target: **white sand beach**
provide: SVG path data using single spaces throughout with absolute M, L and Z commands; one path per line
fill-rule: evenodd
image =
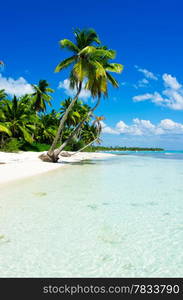
M 71 163 L 84 160 L 97 159 L 105 159 L 115 155 L 112 154 L 103 153 L 87 152 L 83 152 L 77 153 L 69 157 L 65 157 L 61 156 L 58 163 L 52 163 L 42 162 L 38 157 L 42 152 L 26 152 L 12 153 L 0 152 L 0 184 L 2 184 L 19 179 L 23 179 L 24 178 L 29 177 L 56 169 L 65 166 L 67 162 Z M 68 153 L 73 153 L 72 151 Z

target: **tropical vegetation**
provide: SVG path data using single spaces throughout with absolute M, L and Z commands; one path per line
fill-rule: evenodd
M 90 147 L 90 151 L 94 152 L 95 151 L 164 151 L 164 149 L 163 148 L 153 147 L 129 147 L 123 146 L 125 147 L 117 146 L 113 146 L 115 147 L 110 146 L 106 147 L 108 146 L 94 145 Z
M 100 104 L 101 99 L 108 96 L 108 86 L 109 82 L 113 87 L 118 87 L 118 81 L 112 76 L 111 72 L 120 73 L 124 67 L 120 64 L 113 62 L 116 55 L 115 51 L 108 48 L 102 44 L 96 32 L 92 29 L 86 29 L 82 30 L 76 29 L 74 32 L 74 42 L 68 39 L 64 39 L 59 42 L 61 48 L 65 49 L 72 54 L 59 63 L 55 68 L 55 72 L 60 72 L 68 67 L 69 75 L 68 75 L 70 87 L 76 95 L 72 98 L 62 99 L 60 107 L 57 111 L 51 107 L 54 103 L 53 99 L 54 91 L 46 80 L 40 80 L 37 85 L 32 85 L 32 93 L 19 97 L 15 95 L 11 97 L 7 95 L 5 90 L 0 90 L 0 149 L 8 151 L 29 150 L 49 150 L 46 154 L 41 155 L 40 158 L 45 161 L 57 162 L 60 154 L 64 150 L 68 150 L 81 151 L 101 141 L 100 136 L 102 128 L 101 123 L 104 117 L 94 115 L 95 111 Z M 80 96 L 82 89 L 88 90 L 94 100 L 94 106 L 93 107 L 83 102 Z

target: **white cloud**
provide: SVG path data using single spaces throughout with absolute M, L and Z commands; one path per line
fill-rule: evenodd
M 116 125 L 116 129 L 121 133 L 123 133 L 131 135 L 143 135 L 147 132 L 154 132 L 155 128 L 155 124 L 154 126 L 149 120 L 141 120 L 137 118 L 134 118 L 133 121 L 132 125 L 128 125 L 123 122 L 124 121 L 119 121 Z
M 161 121 L 159 125 L 163 130 L 179 134 L 179 133 L 183 133 L 183 124 L 175 122 L 170 119 L 165 119 Z
M 119 135 L 120 134 L 117 130 L 113 129 L 105 124 L 102 120 L 101 122 L 102 128 L 102 133 L 115 134 Z
M 137 66 L 137 65 L 133 66 L 138 70 L 136 71 L 143 73 L 146 78 L 154 80 L 158 80 L 157 76 L 155 76 L 152 72 L 147 70 L 148 69 L 143 69 Z
M 183 88 L 176 78 L 169 74 L 164 73 L 162 77 L 163 81 L 164 88 L 161 93 L 157 92 L 151 93 L 147 93 L 139 95 L 133 97 L 133 101 L 135 102 L 139 102 L 148 100 L 158 105 L 162 106 L 167 107 L 174 110 L 183 110 Z
M 169 119 L 165 119 L 160 121 L 161 122 L 155 125 L 149 120 L 143 120 L 138 118 L 134 118 L 131 124 L 127 125 L 124 121 L 120 120 L 116 125 L 114 129 L 108 126 L 104 123 L 102 124 L 103 128 L 102 132 L 104 133 L 113 134 L 121 134 L 129 136 L 150 136 L 179 134 L 183 134 L 183 124 L 172 121 L 174 120 Z
M 124 123 L 123 121 L 119 121 L 116 125 L 116 130 L 120 133 L 124 133 L 128 131 L 129 126 Z
M 148 120 L 143 120 L 136 118 L 134 119 L 133 120 L 133 121 L 137 126 L 148 129 L 149 130 L 154 130 L 155 126 L 156 125 L 154 125 Z
M 176 77 L 174 77 L 169 74 L 165 73 L 166 74 L 163 74 L 162 78 L 163 78 L 165 86 L 167 86 L 169 88 L 176 90 L 181 88 L 183 86 L 177 81 Z
M 69 79 L 65 79 L 64 81 L 60 81 L 59 84 L 58 88 L 61 89 L 61 88 L 64 89 L 64 93 L 67 95 L 72 97 L 76 95 L 77 91 L 76 89 L 70 89 L 70 83 Z M 79 97 L 86 99 L 90 97 L 91 95 L 90 91 L 87 90 L 83 88 L 82 89 L 80 93 Z
M 151 100 L 153 95 L 149 93 L 145 93 L 147 94 L 138 95 L 133 97 L 133 101 L 136 102 L 141 102 L 147 100 Z
M 148 80 L 145 78 L 138 80 L 136 84 L 134 85 L 133 85 L 136 89 L 144 87 L 147 87 L 149 84 L 149 80 Z
M 8 78 L 2 76 L 2 74 L 0 74 L 0 90 L 3 89 L 5 90 L 7 94 L 12 95 L 21 96 L 27 94 L 29 94 L 33 92 L 33 89 L 31 85 L 22 77 L 18 78 L 19 79 L 14 79 L 10 77 Z
M 149 100 L 154 103 L 158 105 L 160 105 L 164 102 L 164 98 L 157 92 L 152 93 L 154 94 L 147 93 L 139 95 L 133 97 L 133 101 L 136 102 L 140 102 L 144 101 Z
M 163 91 L 163 95 L 167 96 L 167 97 L 164 101 L 165 106 L 169 107 L 170 109 L 177 110 L 183 110 L 183 89 L 177 90 L 171 89 L 167 89 Z
M 144 87 L 148 85 L 149 83 L 149 81 L 145 78 L 142 79 L 138 81 L 138 86 L 140 87 Z
M 164 99 L 160 94 L 161 93 L 156 92 L 155 91 L 153 95 L 152 93 L 152 102 L 158 105 L 163 105 Z

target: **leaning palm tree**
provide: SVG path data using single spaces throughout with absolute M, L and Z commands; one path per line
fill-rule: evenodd
M 97 97 L 97 101 L 93 108 L 90 109 L 87 115 L 85 115 L 81 121 L 75 128 L 70 135 L 67 140 L 65 140 L 63 144 L 56 150 L 55 149 L 55 154 L 57 157 L 60 153 L 75 136 L 77 136 L 81 128 L 87 119 L 91 119 L 90 118 L 99 105 L 101 100 L 101 96 L 104 95 L 106 98 L 108 94 L 108 83 L 112 84 L 112 86 L 116 88 L 119 86 L 117 80 L 109 73 L 111 72 L 120 73 L 124 67 L 120 64 L 115 63 L 111 63 L 104 57 L 100 58 L 100 62 L 103 67 L 105 71 L 104 75 L 97 78 L 94 77 L 89 79 L 86 85 L 87 88 L 91 91 L 91 95 L 95 97 Z
M 69 112 L 72 108 L 77 100 L 81 91 L 84 80 L 89 77 L 90 70 L 92 67 L 93 60 L 89 62 L 86 55 L 81 52 L 89 47 L 95 48 L 92 44 L 101 44 L 97 34 L 93 29 L 83 30 L 76 29 L 74 32 L 75 43 L 67 39 L 64 39 L 59 42 L 61 47 L 66 49 L 71 52 L 73 55 L 65 59 L 59 63 L 55 69 L 55 72 L 59 72 L 67 67 L 71 66 L 71 70 L 69 78 L 70 84 L 70 88 L 76 90 L 76 94 L 65 113 L 60 122 L 57 133 L 50 149 L 47 154 L 48 154 L 48 161 L 57 161 L 58 158 L 55 158 L 54 151 L 60 137 L 61 131 L 62 131 Z M 46 161 L 46 155 L 45 158 Z
M 51 101 L 52 97 L 47 93 L 52 93 L 55 91 L 49 87 L 49 83 L 45 80 L 40 80 L 38 84 L 39 85 L 32 85 L 33 88 L 35 92 L 32 94 L 33 108 L 36 112 L 44 112 L 46 109 L 46 103 L 51 106 Z
M 115 52 L 104 47 L 99 47 L 93 46 L 93 42 L 99 44 L 99 40 L 97 35 L 95 31 L 90 29 L 81 31 L 77 30 L 75 32 L 76 44 L 75 44 L 68 40 L 63 40 L 60 42 L 62 47 L 66 48 L 74 53 L 74 55 L 63 61 L 56 67 L 56 73 L 67 67 L 72 65 L 69 80 L 70 78 L 70 88 L 76 89 L 76 94 L 71 103 L 60 122 L 57 134 L 48 153 L 41 156 L 40 158 L 45 161 L 58 162 L 59 154 L 62 150 L 60 148 L 56 150 L 55 149 L 62 131 L 69 112 L 72 108 L 74 104 L 77 100 L 81 91 L 83 84 L 85 89 L 87 89 L 91 92 L 91 96 L 95 97 L 102 94 L 107 95 L 107 89 L 106 78 L 108 77 L 104 66 L 109 59 L 113 59 L 115 56 Z M 115 66 L 111 66 L 112 69 L 116 68 L 120 73 L 122 66 L 118 64 Z
M 54 151 L 58 142 L 61 132 L 62 131 L 69 112 L 72 108 L 74 104 L 77 100 L 81 91 L 82 86 L 88 90 L 87 84 L 93 80 L 93 78 L 98 78 L 104 75 L 105 71 L 103 67 L 100 62 L 101 57 L 106 58 L 113 58 L 115 54 L 114 51 L 102 48 L 98 48 L 92 44 L 95 43 L 99 43 L 98 37 L 94 30 L 91 29 L 87 30 L 82 31 L 76 30 L 75 33 L 76 44 L 75 44 L 68 40 L 63 40 L 60 42 L 62 47 L 66 48 L 74 53 L 74 55 L 63 61 L 56 67 L 56 72 L 60 71 L 66 67 L 71 65 L 72 67 L 69 78 L 70 82 L 70 88 L 76 90 L 76 94 L 60 122 L 57 134 L 52 145 L 50 149 L 45 157 L 40 157 L 46 160 L 55 162 L 58 160 L 58 156 Z M 95 96 L 95 91 L 91 89 L 92 96 Z

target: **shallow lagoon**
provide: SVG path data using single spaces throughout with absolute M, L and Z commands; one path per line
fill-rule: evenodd
M 155 153 L 148 155 L 123 155 L 101 161 L 88 161 L 67 166 L 55 171 L 11 184 L 11 189 L 7 185 L 1 188 L 0 207 L 0 277 L 183 277 L 183 271 L 183 171 L 183 160 L 164 154 L 164 158 Z

